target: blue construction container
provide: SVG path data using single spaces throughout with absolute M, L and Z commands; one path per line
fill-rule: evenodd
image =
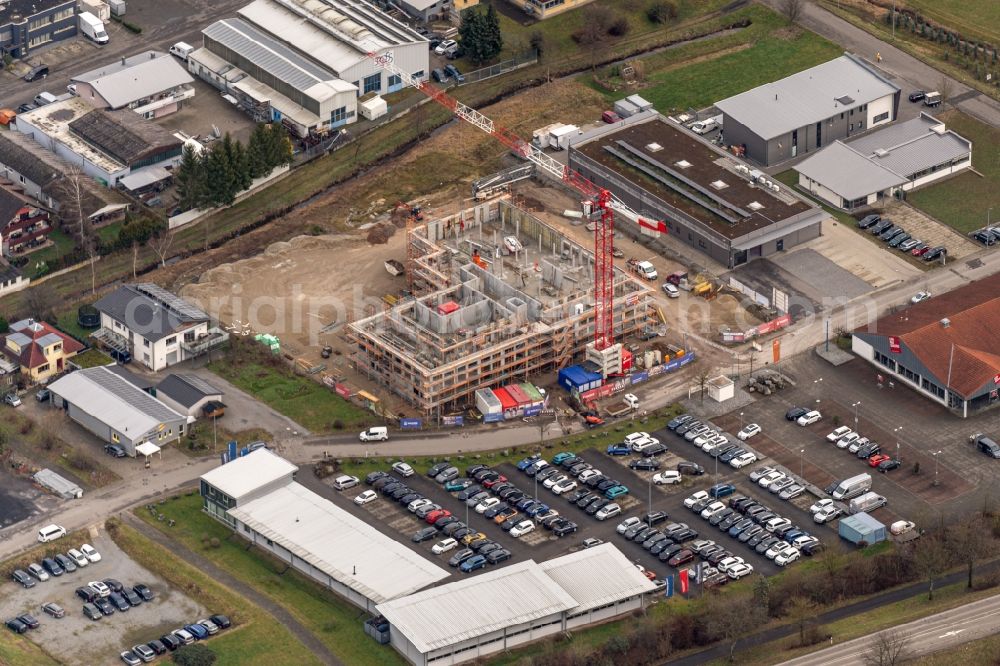
M 584 392 L 598 387 L 602 385 L 603 379 L 599 373 L 589 371 L 578 365 L 566 367 L 559 371 L 558 376 L 558 383 L 569 392 Z
M 863 543 L 867 545 L 871 545 L 886 540 L 887 536 L 886 526 L 866 513 L 862 512 L 839 520 L 839 536 L 857 545 Z

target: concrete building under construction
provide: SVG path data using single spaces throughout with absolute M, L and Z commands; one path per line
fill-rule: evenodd
M 489 201 L 456 214 L 422 224 L 408 231 L 407 271 L 414 297 L 400 302 L 385 311 L 351 323 L 346 331 L 353 348 L 352 359 L 358 372 L 403 397 L 428 417 L 473 405 L 475 390 L 527 379 L 583 359 L 584 350 L 594 337 L 594 258 L 592 252 L 505 198 Z M 616 267 L 614 283 L 614 333 L 617 342 L 651 324 L 655 313 L 652 287 Z

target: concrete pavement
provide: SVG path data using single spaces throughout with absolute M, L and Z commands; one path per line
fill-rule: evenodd
M 844 47 L 848 50 L 866 59 L 873 65 L 891 76 L 903 80 L 895 82 L 905 91 L 916 89 L 933 90 L 938 88 L 942 79 L 947 79 L 951 84 L 950 98 L 962 97 L 961 101 L 953 105 L 967 114 L 993 126 L 1000 127 L 1000 103 L 956 80 L 833 14 L 816 3 L 808 2 L 802 4 L 802 11 L 798 21 L 802 26 Z M 757 0 L 763 4 L 779 12 L 783 0 Z M 876 65 L 876 54 L 881 54 L 882 60 Z
M 977 601 L 893 628 L 903 645 L 906 652 L 911 658 L 943 650 L 997 633 L 1000 629 L 1000 594 Z M 869 651 L 884 631 L 856 639 L 791 660 L 782 662 L 782 666 L 850 666 L 866 664 L 865 654 Z

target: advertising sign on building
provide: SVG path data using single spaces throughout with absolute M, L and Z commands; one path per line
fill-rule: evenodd
M 400 420 L 400 425 L 402 429 L 420 429 L 422 426 L 422 420 L 417 418 L 404 418 Z
M 889 336 L 889 345 L 891 353 L 897 354 L 901 353 L 901 342 L 899 336 Z

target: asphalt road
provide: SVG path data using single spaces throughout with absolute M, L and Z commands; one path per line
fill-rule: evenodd
M 904 643 L 904 649 L 912 658 L 944 650 L 963 643 L 976 640 L 1000 632 L 1000 595 L 995 595 L 981 600 L 896 627 L 895 631 Z M 865 654 L 871 649 L 879 634 L 872 634 L 801 657 L 783 662 L 784 666 L 849 666 L 866 664 Z

